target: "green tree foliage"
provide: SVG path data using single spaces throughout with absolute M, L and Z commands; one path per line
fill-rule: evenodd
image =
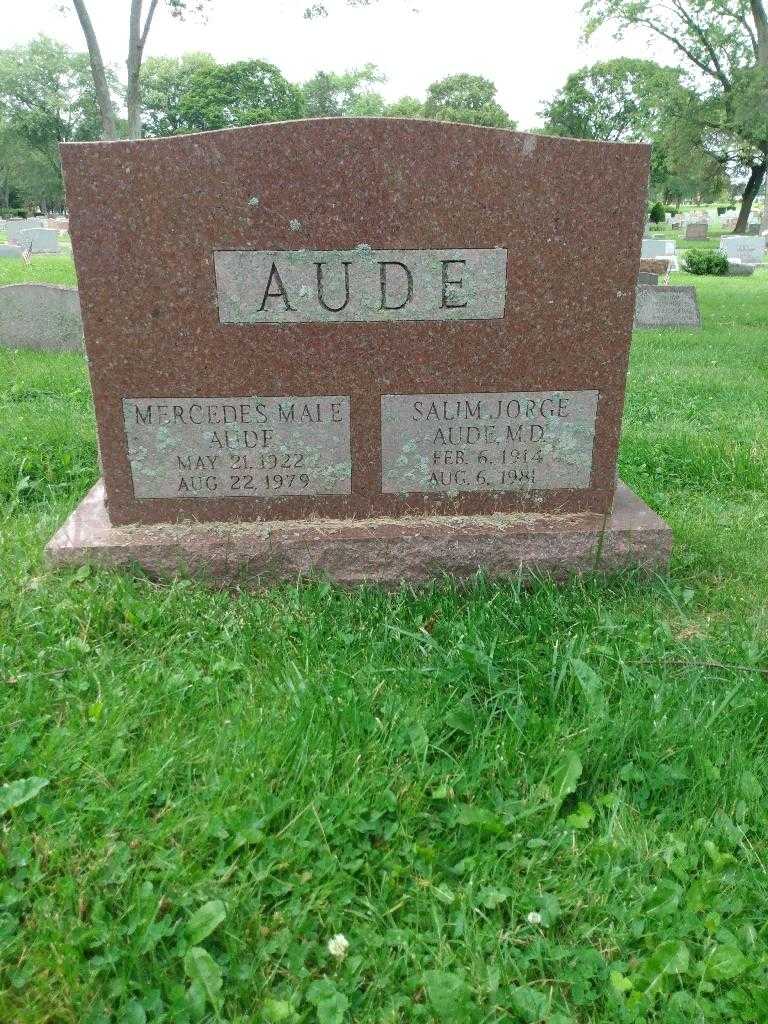
M 414 97 L 406 96 L 388 104 L 374 87 L 386 81 L 385 77 L 375 65 L 370 63 L 342 74 L 320 71 L 301 87 L 305 105 L 305 113 L 307 117 L 375 116 L 418 118 L 424 116 L 424 104 Z
M 659 133 L 666 99 L 670 93 L 679 87 L 680 71 L 663 67 L 651 61 L 620 58 L 585 67 L 569 75 L 564 86 L 544 108 L 545 130 L 551 134 L 605 141 L 649 141 Z
M 0 138 L 2 142 L 0 161 L 0 184 L 5 200 L 13 189 L 23 202 L 38 205 L 61 204 L 63 191 L 58 148 L 60 142 L 93 140 L 100 136 L 101 126 L 87 55 L 74 52 L 62 44 L 42 36 L 27 44 L 0 51 Z
M 301 87 L 306 113 L 308 117 L 364 116 L 380 116 L 384 110 L 384 101 L 372 87 L 385 82 L 385 76 L 371 63 L 341 74 L 320 71 Z
M 16 132 L 0 119 L 0 210 L 12 208 L 18 209 L 29 206 L 39 206 L 44 209 L 49 205 L 60 205 L 62 191 L 61 180 L 58 170 L 51 162 L 34 149 Z
M 0 113 L 11 128 L 32 147 L 54 163 L 58 163 L 57 144 L 63 141 L 80 141 L 98 138 L 99 128 L 98 113 L 86 55 L 75 53 L 67 47 L 43 35 L 28 44 L 0 51 Z
M 304 115 L 304 102 L 300 90 L 285 79 L 276 66 L 254 59 L 226 65 L 201 65 L 190 74 L 187 87 L 182 96 L 179 106 L 182 122 L 189 131 L 204 131 L 265 122 L 295 119 Z
M 651 186 L 654 193 L 668 200 L 719 193 L 724 184 L 724 166 L 728 159 L 719 154 L 717 158 L 708 150 L 700 130 L 700 102 L 693 91 L 682 84 L 680 70 L 661 66 L 652 61 L 620 58 L 585 67 L 571 74 L 551 102 L 544 105 L 545 132 L 565 136 L 617 142 L 648 142 L 653 144 L 651 167 Z
M 404 96 L 393 103 L 388 105 L 385 110 L 385 116 L 403 118 L 417 118 L 424 117 L 424 106 L 422 102 L 414 97 L 408 96 Z
M 142 119 L 143 133 L 152 137 L 175 135 L 192 130 L 186 121 L 182 109 L 182 104 L 190 87 L 190 81 L 196 72 L 217 66 L 213 56 L 203 53 L 188 53 L 179 58 L 157 57 L 147 58 L 144 62 L 141 71 Z
M 441 80 L 430 85 L 424 107 L 424 117 L 431 119 L 475 124 L 493 127 L 514 128 L 515 124 L 495 99 L 497 89 L 491 81 L 481 76 L 466 74 L 457 74 Z
M 586 34 L 589 38 L 601 26 L 610 26 L 619 39 L 628 29 L 639 29 L 664 40 L 675 48 L 689 74 L 688 85 L 687 117 L 695 120 L 688 128 L 688 136 L 714 160 L 748 172 L 748 178 L 736 227 L 737 232 L 745 229 L 752 203 L 760 188 L 768 167 L 768 15 L 764 0 L 600 0 L 585 0 Z

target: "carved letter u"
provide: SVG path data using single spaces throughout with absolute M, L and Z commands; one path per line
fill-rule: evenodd
M 344 261 L 342 264 L 344 268 L 345 292 L 345 297 L 344 301 L 340 306 L 334 307 L 327 304 L 324 299 L 323 280 L 323 268 L 325 264 L 322 262 L 316 262 L 317 274 L 317 285 L 318 299 L 321 306 L 327 311 L 335 313 L 342 311 L 348 305 L 350 296 L 349 279 L 349 272 L 350 262 Z

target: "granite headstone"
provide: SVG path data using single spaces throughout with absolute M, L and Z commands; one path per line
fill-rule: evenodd
M 505 529 L 557 531 L 580 518 L 609 516 L 616 496 L 616 463 L 648 169 L 648 147 L 567 140 L 469 126 L 394 119 L 320 119 L 159 140 L 63 145 L 62 154 L 104 475 L 106 510 L 95 512 L 104 491 L 85 502 L 96 533 L 130 524 L 209 522 L 217 525 L 269 522 L 273 565 L 281 520 L 283 553 L 291 530 L 342 520 L 345 532 L 366 529 L 366 552 L 375 541 L 388 553 L 396 537 L 402 557 L 430 521 L 466 531 L 488 516 L 510 516 Z M 647 526 L 652 513 L 621 489 L 622 539 L 606 546 L 628 561 L 664 562 L 669 534 L 656 517 L 640 554 L 627 525 L 636 512 Z M 246 548 L 257 535 L 239 526 L 226 565 L 254 563 Z M 330 567 L 320 564 L 337 579 L 358 578 L 350 568 Z M 445 570 L 437 548 L 418 563 Z M 70 551 L 71 524 L 56 550 Z M 573 251 L 587 253 L 574 272 Z M 381 567 L 365 578 L 384 578 Z
M 668 258 L 660 258 L 658 259 L 640 259 L 639 269 L 641 273 L 643 272 L 656 275 L 666 275 L 670 269 Z
M 763 262 L 766 246 L 766 240 L 763 236 L 726 235 L 721 238 L 720 248 L 724 251 L 729 258 L 738 258 L 742 263 L 758 265 Z
M 6 233 L 8 242 L 12 244 L 21 244 L 19 238 L 21 232 L 31 230 L 39 229 L 43 227 L 42 218 L 36 217 L 23 219 L 13 219 L 6 222 Z
M 0 346 L 58 351 L 82 349 L 83 330 L 77 289 L 71 287 L 31 283 L 0 286 Z
M 60 250 L 58 231 L 45 228 L 33 228 L 25 230 L 19 232 L 18 237 L 20 245 L 27 249 L 32 253 L 58 253 Z
M 685 241 L 700 241 L 707 240 L 708 236 L 708 222 L 693 222 L 686 225 L 685 236 Z
M 752 276 L 755 272 L 755 264 L 742 263 L 739 259 L 728 259 L 728 276 Z
M 655 286 L 651 284 L 638 284 L 636 298 L 635 329 L 684 328 L 700 328 L 701 322 L 695 286 Z

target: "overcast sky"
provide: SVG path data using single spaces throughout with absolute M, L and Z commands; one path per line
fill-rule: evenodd
M 381 90 L 389 100 L 407 94 L 422 98 L 430 82 L 458 72 L 481 74 L 496 82 L 499 101 L 523 129 L 538 125 L 540 104 L 551 97 L 570 72 L 595 61 L 621 55 L 652 58 L 674 64 L 674 55 L 639 35 L 616 43 L 605 30 L 587 46 L 581 44 L 581 0 L 380 0 L 367 8 L 351 8 L 341 0 L 325 0 L 330 17 L 307 20 L 302 15 L 310 0 L 211 0 L 206 24 L 193 19 L 183 23 L 171 18 L 161 1 L 148 43 L 147 54 L 176 56 L 193 50 L 210 52 L 220 62 L 257 58 L 276 64 L 288 79 L 301 83 L 319 70 L 341 71 L 372 62 L 388 76 Z M 56 7 L 72 5 L 66 0 L 14 0 L 12 16 L 3 19 L 0 47 L 26 42 L 41 32 L 79 49 L 85 48 L 75 14 L 58 12 Z M 106 61 L 124 68 L 129 0 L 89 0 L 88 5 Z

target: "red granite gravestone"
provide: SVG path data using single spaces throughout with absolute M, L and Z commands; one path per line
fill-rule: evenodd
M 104 475 L 105 502 L 91 498 L 89 519 L 50 548 L 54 561 L 140 547 L 149 536 L 174 550 L 165 562 L 199 568 L 206 557 L 182 552 L 169 530 L 143 532 L 138 524 L 185 524 L 184 537 L 206 538 L 206 521 L 228 536 L 226 565 L 203 565 L 214 576 L 230 577 L 246 565 L 260 579 L 260 558 L 246 552 L 268 533 L 273 560 L 289 547 L 287 521 L 327 552 L 299 568 L 325 570 L 338 579 L 386 577 L 383 568 L 343 565 L 360 557 L 360 536 L 418 546 L 436 526 L 466 530 L 506 515 L 507 530 L 536 523 L 549 538 L 581 516 L 586 546 L 571 567 L 583 568 L 605 545 L 602 531 L 616 494 L 616 463 L 645 204 L 649 147 L 556 139 L 471 126 L 389 119 L 320 119 L 158 140 L 63 145 L 62 153 Z M 644 545 L 641 561 L 665 560 L 669 533 L 654 519 L 659 541 Z M 651 513 L 621 492 L 647 524 Z M 520 555 L 511 562 L 541 564 L 546 558 Z M 450 567 L 433 546 L 436 571 Z M 481 542 L 470 558 L 485 566 Z M 336 543 L 331 566 L 327 550 L 331 532 Z M 635 559 L 628 541 L 621 562 Z M 570 565 L 565 553 L 553 567 Z

